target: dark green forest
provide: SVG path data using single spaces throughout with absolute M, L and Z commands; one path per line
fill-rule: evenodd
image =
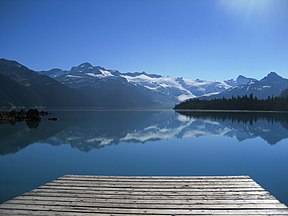
M 265 111 L 288 111 L 288 97 L 275 97 L 271 96 L 266 99 L 259 99 L 252 94 L 248 96 L 247 95 L 240 97 L 240 96 L 227 99 L 228 98 L 216 99 L 211 99 L 211 100 L 195 98 L 196 99 L 190 99 L 175 106 L 174 109 L 183 109 L 202 110 L 200 109 L 209 110 L 242 110 Z

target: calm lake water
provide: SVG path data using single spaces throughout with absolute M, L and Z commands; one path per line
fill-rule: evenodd
M 0 125 L 0 203 L 26 192 L 66 174 L 119 175 L 249 175 L 282 202 L 288 205 L 288 114 L 273 114 L 205 113 L 186 113 L 180 114 L 173 111 L 52 111 L 52 117 L 58 117 L 59 121 L 49 121 L 45 118 L 39 123 L 30 123 L 22 122 L 14 125 L 4 124 Z

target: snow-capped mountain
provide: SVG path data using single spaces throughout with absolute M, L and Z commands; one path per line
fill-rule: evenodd
M 99 66 L 94 67 L 89 63 L 83 63 L 78 66 L 75 66 L 70 69 L 72 70 L 66 70 L 66 71 L 58 69 L 53 69 L 48 71 L 42 72 L 41 73 L 45 74 L 53 78 L 70 87 L 76 88 L 93 85 L 97 81 L 101 79 L 114 79 L 119 76 L 119 72 L 117 71 L 113 71 L 111 70 L 109 71 Z M 126 80 L 121 80 L 124 81 Z
M 214 96 L 214 98 L 221 98 L 223 97 L 228 98 L 240 96 L 253 94 L 255 96 L 260 99 L 265 99 L 270 96 L 280 96 L 281 93 L 286 89 L 288 89 L 288 79 L 284 78 L 280 76 L 276 73 L 274 72 L 270 72 L 267 76 L 260 80 L 253 79 L 251 78 L 241 77 L 239 76 L 236 81 L 236 85 L 233 86 L 232 82 L 234 81 L 229 81 L 227 82 L 234 87 L 227 89 L 228 90 L 222 92 L 219 94 Z
M 99 66 L 93 66 L 87 62 L 74 67 L 69 70 L 63 70 L 58 68 L 48 71 L 36 72 L 14 61 L 3 59 L 0 60 L 0 89 L 2 93 L 0 95 L 0 107 L 20 107 L 33 106 L 56 107 L 92 107 L 115 108 L 133 108 L 137 107 L 156 108 L 172 108 L 177 104 L 187 99 L 196 97 L 217 98 L 227 98 L 253 94 L 259 98 L 266 98 L 269 96 L 280 96 L 281 92 L 288 88 L 288 80 L 272 72 L 260 80 L 239 76 L 236 80 L 220 81 L 205 81 L 197 79 L 195 80 L 150 74 L 144 72 L 122 73 L 116 70 L 108 70 Z
M 218 94 L 232 87 L 228 84 L 226 82 L 218 81 L 207 81 L 196 79 L 197 80 L 192 80 L 181 78 L 177 78 L 177 82 L 183 86 L 183 87 L 191 92 L 197 97 L 213 95 Z
M 167 76 L 163 76 L 154 74 L 149 74 L 144 72 L 122 73 L 116 70 L 108 70 L 99 66 L 93 66 L 89 63 L 83 63 L 78 66 L 74 66 L 68 71 L 59 71 L 59 69 L 54 69 L 40 72 L 56 79 L 60 82 L 72 88 L 85 88 L 89 87 L 96 88 L 102 83 L 102 87 L 106 83 L 107 85 L 116 82 L 123 87 L 124 86 L 128 86 L 139 89 L 151 98 L 154 102 L 160 106 L 164 104 L 167 106 L 172 106 L 180 102 L 188 99 L 202 96 L 206 96 L 218 94 L 232 87 L 228 83 L 219 81 L 213 81 L 193 80 L 181 78 L 175 78 Z M 102 91 L 99 88 L 98 91 Z
M 256 81 L 257 81 L 257 79 L 251 78 L 246 77 L 242 75 L 239 75 L 236 80 L 232 79 L 231 79 L 224 82 L 231 86 L 236 86 L 245 85 L 251 82 Z
M 214 98 L 228 98 L 252 94 L 260 99 L 266 98 L 270 96 L 279 96 L 283 90 L 288 89 L 288 79 L 283 78 L 274 72 L 269 73 L 267 76 L 260 80 L 239 75 L 236 80 L 220 81 L 216 81 L 192 80 L 184 78 L 176 78 L 167 76 L 163 76 L 155 74 L 149 74 L 145 72 L 121 73 L 116 70 L 109 70 L 99 66 L 93 66 L 88 63 L 84 63 L 77 66 L 72 67 L 71 70 L 63 71 L 53 69 L 43 73 L 72 88 L 77 88 L 89 97 L 94 97 L 100 102 L 103 98 L 112 97 L 117 93 L 119 98 L 123 98 L 117 103 L 120 103 L 133 92 L 135 96 L 130 96 L 135 99 L 131 106 L 139 106 L 139 101 L 136 99 L 141 97 L 144 102 L 140 106 L 172 107 L 176 104 L 191 98 L 200 97 L 204 97 L 209 99 Z M 107 106 L 107 102 L 99 105 L 102 106 Z M 99 99 L 96 95 L 102 95 L 103 97 Z M 112 94 L 106 96 L 107 91 Z M 126 95 L 123 97 L 123 88 Z

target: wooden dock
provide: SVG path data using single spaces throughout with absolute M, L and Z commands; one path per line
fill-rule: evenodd
M 288 215 L 288 208 L 277 200 L 248 176 L 220 176 L 170 177 L 164 176 L 160 177 L 152 176 L 92 176 L 66 175 L 56 180 L 23 195 L 19 196 L 0 205 L 0 215 L 67 215 L 84 216 L 97 215 L 101 216 L 114 215 L 143 215 L 226 215 Z

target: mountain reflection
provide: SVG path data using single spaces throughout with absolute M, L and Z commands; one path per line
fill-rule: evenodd
M 219 130 L 220 134 L 225 136 L 236 137 L 239 142 L 244 141 L 242 140 L 258 137 L 260 137 L 268 143 L 271 144 L 275 144 L 284 139 L 288 137 L 288 113 L 279 113 L 243 112 L 191 112 L 179 112 L 180 114 L 185 116 L 190 119 L 205 122 L 212 122 L 218 125 Z M 217 135 L 217 131 L 213 134 Z
M 260 137 L 270 144 L 274 144 L 288 137 L 288 114 L 240 113 L 205 113 L 185 112 L 177 113 L 170 111 L 71 111 L 57 112 L 60 120 L 56 122 L 44 120 L 37 124 L 37 128 L 21 123 L 14 125 L 0 125 L 0 154 L 7 154 L 16 152 L 33 143 L 47 143 L 53 145 L 57 145 L 68 144 L 82 151 L 88 151 L 108 145 L 124 142 L 135 143 L 142 143 L 166 139 L 177 138 L 220 135 L 224 136 L 235 137 L 240 141 L 256 137 Z

